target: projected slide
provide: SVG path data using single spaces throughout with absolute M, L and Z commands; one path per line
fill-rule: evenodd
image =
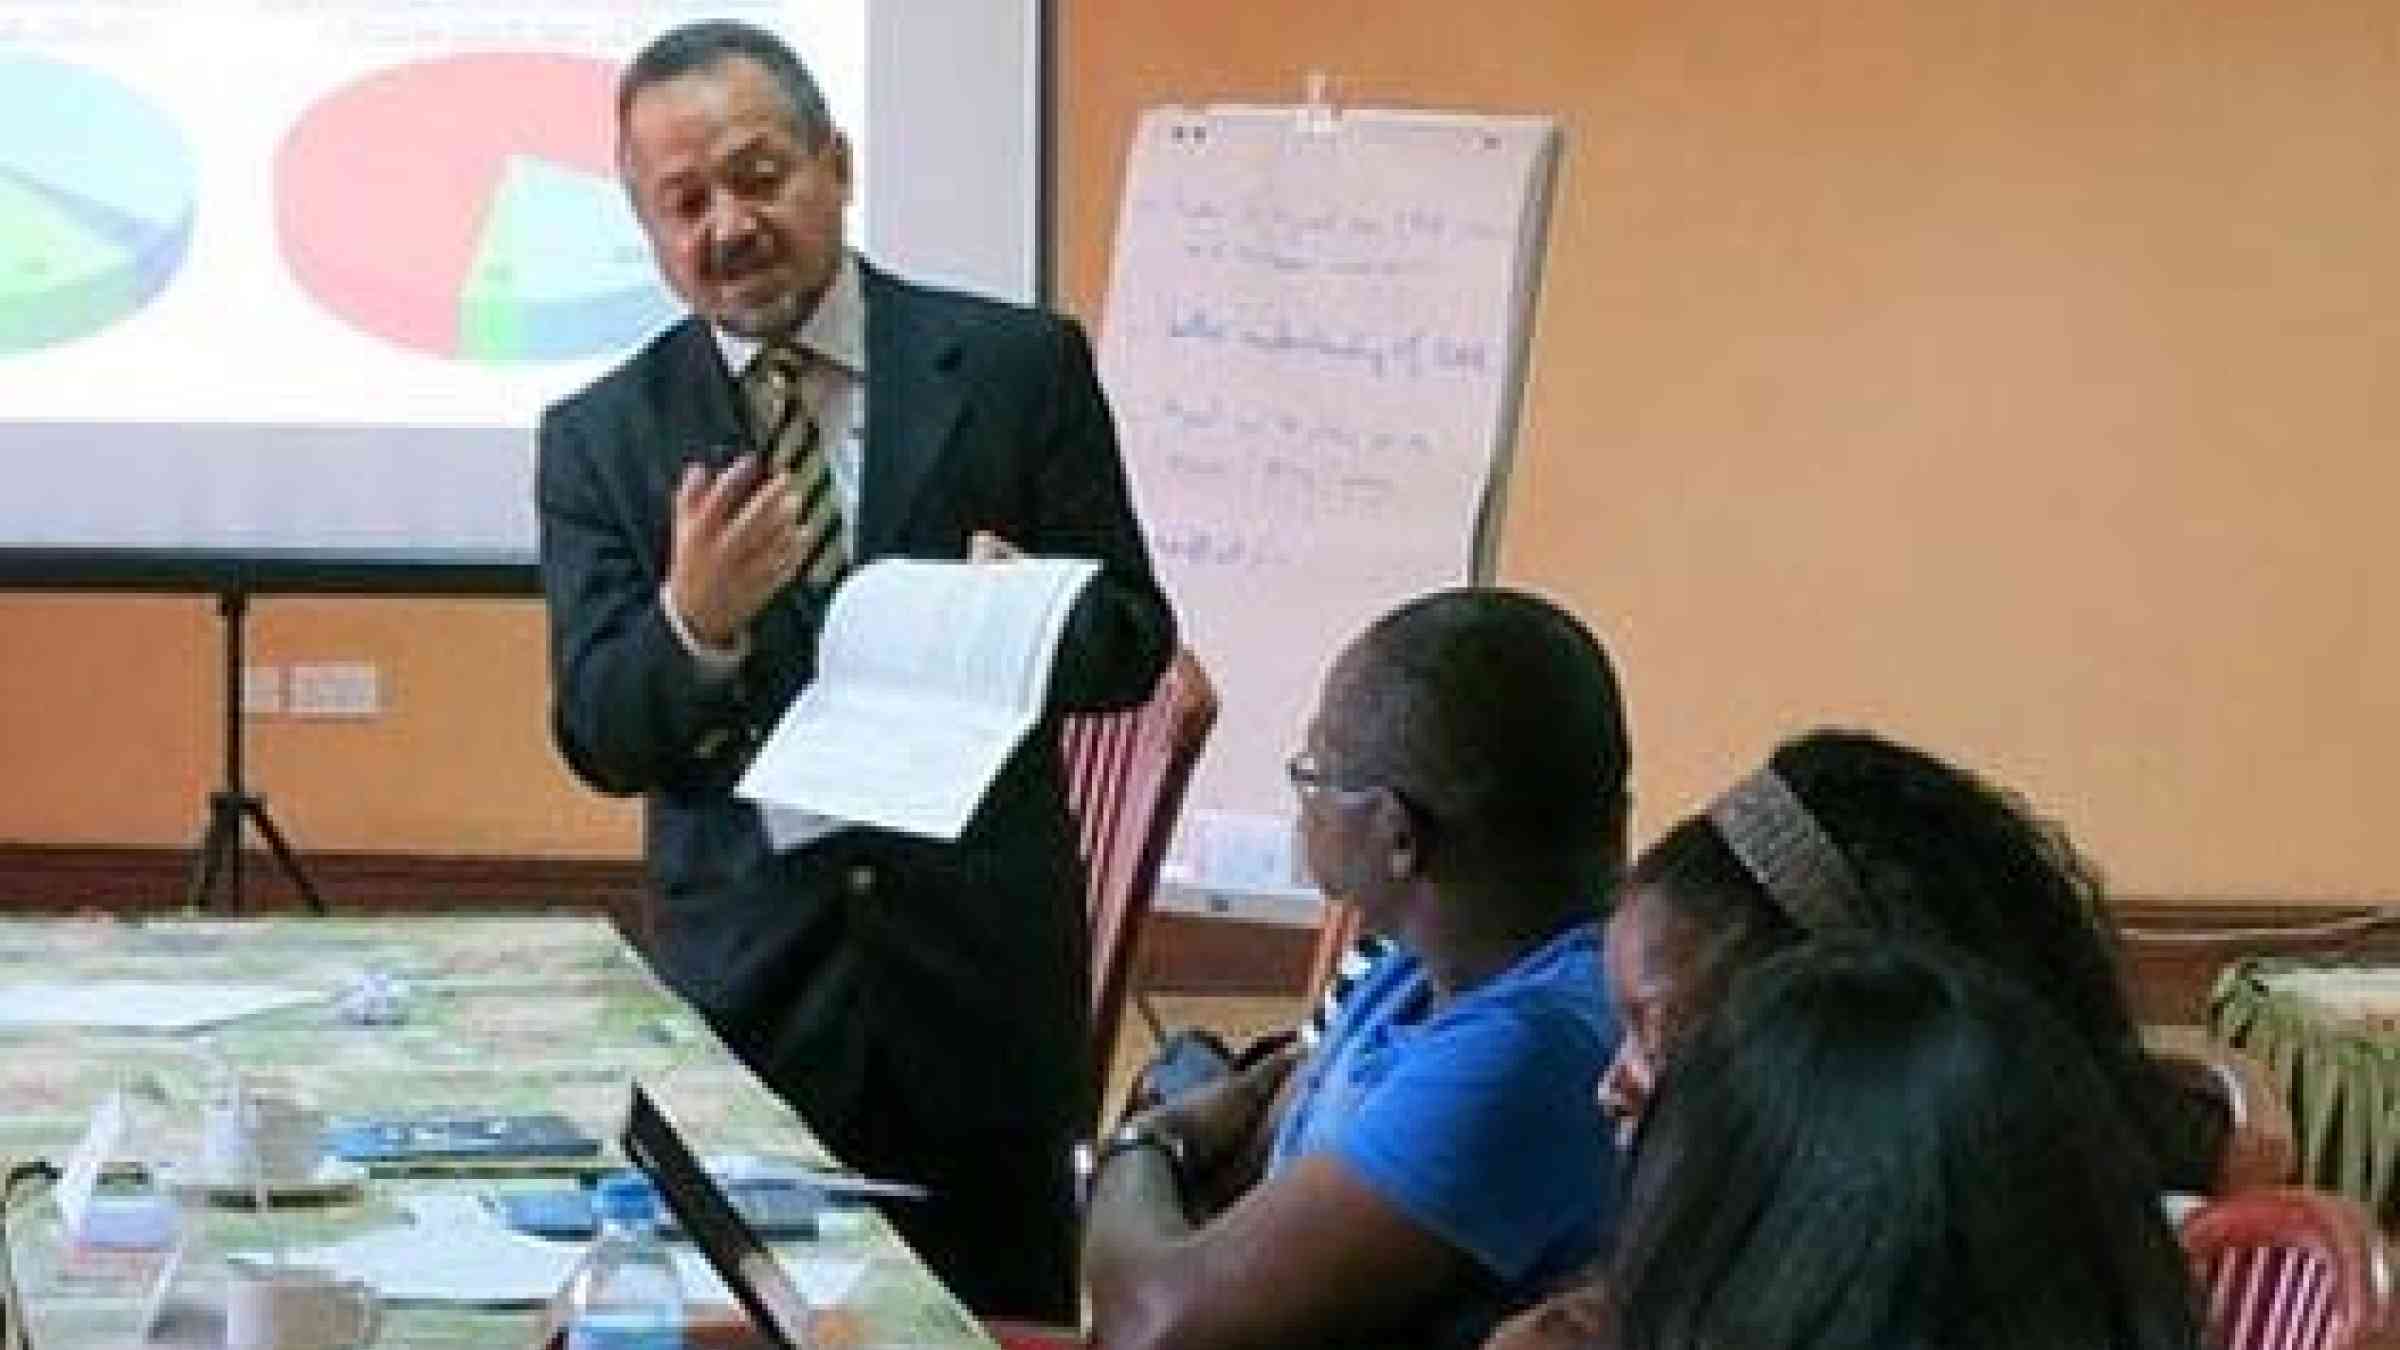
M 33 56 L 0 55 L 0 356 L 54 346 L 93 334 L 143 306 L 172 280 L 185 259 L 195 212 L 195 176 L 191 155 L 178 129 L 154 106 L 115 81 L 86 68 Z
M 534 553 L 538 420 L 686 316 L 665 286 L 615 173 L 615 83 L 624 63 L 660 33 L 705 14 L 771 28 L 805 59 L 855 154 L 849 242 L 902 276 L 1027 298 L 1033 289 L 1038 0 L 927 4 L 877 0 L 0 0 L 0 474 L 0 565 L 24 549 L 295 550 L 374 558 Z M 869 50 L 888 54 L 870 100 Z M 884 157 L 881 126 L 904 154 Z
M 610 161 L 612 67 L 603 61 L 560 55 L 484 53 L 398 66 L 336 90 L 308 109 L 279 148 L 274 181 L 281 254 L 305 291 L 350 325 L 420 352 L 478 362 L 568 359 L 612 352 L 636 341 L 678 311 L 660 282 Z

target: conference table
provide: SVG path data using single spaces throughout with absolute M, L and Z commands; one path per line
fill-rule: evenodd
M 55 984 L 137 998 L 144 984 L 196 991 L 265 986 L 308 995 L 306 1001 L 192 1030 L 106 1029 L 0 1021 L 0 1161 L 65 1160 L 103 1099 L 122 1091 L 130 1120 L 122 1152 L 143 1163 L 195 1156 L 202 1107 L 228 1067 L 297 1092 L 339 1118 L 452 1110 L 561 1113 L 607 1146 L 598 1166 L 623 1166 L 614 1144 L 634 1080 L 659 1102 L 698 1152 L 831 1164 L 801 1118 L 765 1088 L 602 919 L 580 917 L 445 917 L 416 919 L 70 920 L 0 923 L 0 991 Z M 844 1274 L 838 1307 L 821 1328 L 832 1341 L 854 1346 L 991 1346 L 992 1340 L 871 1209 L 858 1209 L 814 1241 L 785 1248 L 796 1258 Z M 202 1196 L 179 1203 L 192 1249 L 217 1254 L 312 1248 L 410 1225 L 425 1204 L 559 1181 L 452 1167 L 447 1173 L 375 1177 L 319 1203 L 256 1209 Z M 36 1348 L 124 1342 L 139 1319 L 153 1273 L 70 1259 L 55 1206 L 33 1186 L 6 1214 L 8 1254 Z M 378 1345 L 396 1347 L 527 1347 L 542 1324 L 539 1307 L 387 1302 Z
M 2291 1106 L 2302 1181 L 2347 1194 L 2365 1204 L 2388 1230 L 2400 1226 L 2400 967 L 2259 956 L 2236 962 L 2221 972 L 2210 1002 L 2211 1034 L 2262 1061 Z

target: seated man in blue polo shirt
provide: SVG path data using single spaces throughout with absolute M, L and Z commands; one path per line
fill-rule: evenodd
M 1618 1037 L 1600 973 L 1600 907 L 1624 855 L 1628 747 L 1617 683 L 1604 651 L 1571 615 L 1528 595 L 1484 588 L 1443 592 L 1405 605 L 1372 625 L 1334 664 L 1292 774 L 1309 868 L 1322 889 L 1357 906 L 1364 926 L 1396 944 L 1363 978 L 1317 1050 L 1302 1062 L 1280 1057 L 1208 1090 L 1134 1116 L 1104 1147 L 1087 1224 L 1085 1268 L 1098 1342 L 1109 1350 L 1324 1345 L 1475 1345 L 1501 1314 L 1528 1304 L 1599 1256 L 1614 1231 L 1617 1153 L 1591 1095 Z M 1279 1116 L 1272 1108 L 1286 1073 L 1297 1073 Z

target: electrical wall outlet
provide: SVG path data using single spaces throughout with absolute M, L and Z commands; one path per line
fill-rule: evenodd
M 275 715 L 284 711 L 285 693 L 285 673 L 282 667 L 275 665 L 252 665 L 242 668 L 241 707 L 246 715 Z
M 295 664 L 289 670 L 287 704 L 290 714 L 299 717 L 374 717 L 382 711 L 382 692 L 379 668 L 370 663 L 335 663 Z

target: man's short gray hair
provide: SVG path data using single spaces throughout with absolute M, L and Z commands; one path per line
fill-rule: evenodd
M 747 58 L 763 68 L 783 95 L 797 136 L 810 149 L 821 147 L 835 130 L 830 111 L 814 78 L 790 46 L 773 32 L 754 25 L 732 20 L 707 20 L 680 26 L 663 33 L 641 49 L 624 70 L 617 86 L 616 111 L 621 136 L 633 101 L 643 90 L 697 71 L 708 70 L 734 57 Z

